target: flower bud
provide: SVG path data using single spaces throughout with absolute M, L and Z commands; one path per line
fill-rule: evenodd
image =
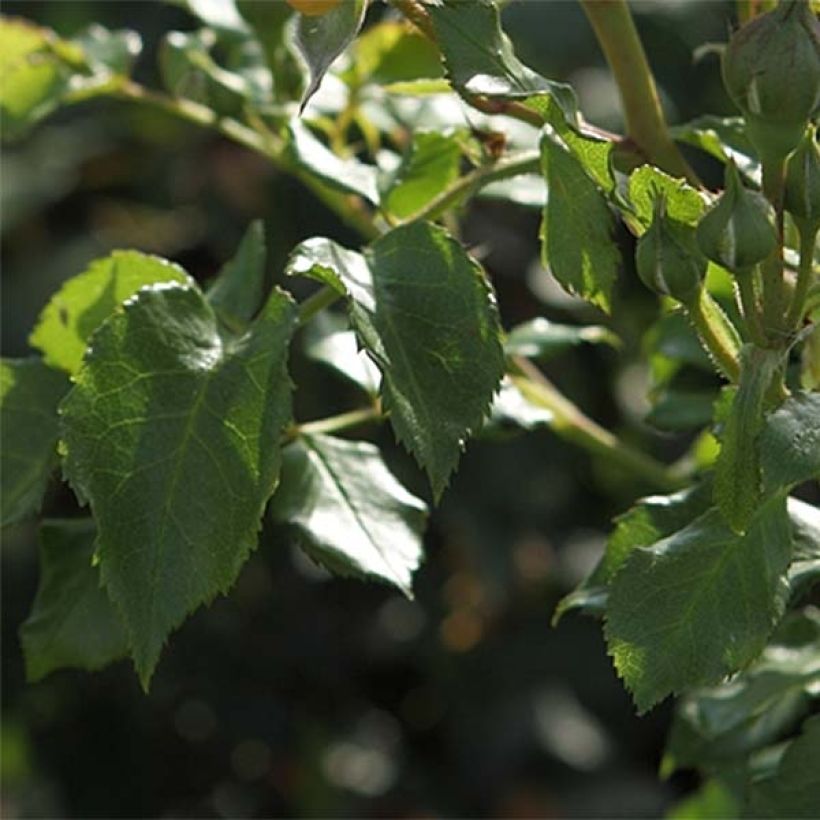
M 698 249 L 694 237 L 694 231 L 690 226 L 667 217 L 664 197 L 660 195 L 655 201 L 652 224 L 638 241 L 636 251 L 636 267 L 639 276 L 646 286 L 657 293 L 670 296 L 683 303 L 688 303 L 699 291 L 708 263 Z
M 809 0 L 782 0 L 777 8 L 750 21 L 732 36 L 723 54 L 722 71 L 724 84 L 730 96 L 743 113 L 749 137 L 762 158 L 783 158 L 794 149 L 800 140 L 806 124 L 820 101 L 820 24 L 810 8 Z
M 810 227 L 820 225 L 820 149 L 817 144 L 815 130 L 812 126 L 806 132 L 803 139 L 788 161 L 785 182 L 784 207 L 797 221 L 805 223 Z
M 768 257 L 777 248 L 778 240 L 774 209 L 763 195 L 744 188 L 734 163 L 730 162 L 726 168 L 725 189 L 711 209 L 701 218 L 696 231 L 698 245 L 706 257 L 736 274 L 748 270 Z

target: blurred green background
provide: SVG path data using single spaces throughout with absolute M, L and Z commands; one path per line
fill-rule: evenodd
M 668 703 L 639 720 L 609 663 L 598 622 L 571 615 L 555 630 L 548 624 L 555 602 L 585 575 L 600 554 L 611 517 L 651 489 L 541 432 L 527 437 L 474 440 L 432 521 L 412 603 L 385 587 L 329 578 L 300 555 L 287 532 L 268 526 L 231 595 L 196 613 L 173 638 L 160 663 L 150 695 L 144 696 L 127 661 L 96 674 L 62 671 L 35 685 L 26 684 L 17 634 L 38 583 L 34 525 L 8 532 L 3 546 L 2 817 L 446 817 L 657 817 L 696 784 L 684 775 L 661 784 L 656 775 L 670 710 Z M 265 220 L 271 281 L 280 281 L 283 260 L 297 241 L 320 233 L 352 246 L 359 240 L 297 182 L 276 172 L 264 160 L 210 133 L 122 103 L 102 101 L 62 111 L 2 153 L 2 349 L 5 356 L 26 355 L 26 335 L 50 294 L 64 280 L 113 248 L 135 248 L 175 259 L 201 281 L 213 275 L 232 252 L 251 218 Z M 549 375 L 592 416 L 666 458 L 680 454 L 686 441 L 652 434 L 641 422 L 646 374 L 638 363 L 641 335 L 652 319 L 654 302 L 627 273 L 619 287 L 616 330 L 626 339 L 625 352 L 580 347 L 549 364 Z M 704 42 L 724 40 L 733 11 L 731 3 L 663 0 L 632 4 L 670 117 L 676 123 L 703 113 L 730 113 L 714 55 L 695 61 L 692 52 Z M 506 327 L 539 315 L 565 322 L 604 318 L 553 292 L 538 269 L 537 213 L 509 204 L 481 201 L 463 215 L 462 238 L 482 256 L 493 279 Z M 518 0 L 505 7 L 504 21 L 522 59 L 547 76 L 574 84 L 588 120 L 618 130 L 618 97 L 587 23 L 576 3 Z M 32 2 L 4 2 L 3 13 L 26 17 L 68 36 L 92 22 L 139 30 L 145 44 L 136 77 L 154 86 L 156 48 L 165 31 L 198 26 L 182 9 L 157 2 Z M 354 396 L 333 376 L 296 352 L 292 362 L 300 421 L 348 408 Z M 423 479 L 386 429 L 372 434 L 407 487 L 429 499 Z M 69 491 L 55 483 L 44 504 L 47 515 L 80 514 Z M 707 163 L 699 168 L 714 183 L 718 169 Z

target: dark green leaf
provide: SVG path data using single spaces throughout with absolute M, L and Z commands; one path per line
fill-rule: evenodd
M 376 206 L 379 202 L 376 168 L 361 162 L 354 158 L 343 159 L 332 152 L 299 120 L 292 120 L 288 126 L 289 141 L 288 148 L 292 160 L 297 166 L 320 180 L 329 187 L 347 193 L 353 193 L 363 197 Z
M 580 326 L 562 325 L 540 317 L 517 326 L 509 332 L 505 346 L 505 350 L 508 355 L 517 355 L 544 361 L 582 343 L 603 344 L 618 348 L 622 342 L 611 330 L 601 326 Z
M 31 613 L 20 629 L 20 637 L 25 658 L 27 678 L 35 682 L 56 669 L 72 667 L 96 670 L 126 655 L 128 651 L 126 635 L 119 617 L 100 582 L 99 568 L 93 562 L 96 529 L 91 519 L 45 520 L 40 527 L 40 582 Z
M 615 575 L 634 550 L 650 546 L 680 530 L 706 511 L 711 504 L 711 483 L 705 482 L 669 496 L 650 496 L 639 501 L 635 506 L 615 519 L 615 527 L 608 540 L 604 554 L 593 571 L 577 589 L 567 595 L 559 602 L 553 615 L 553 625 L 557 624 L 565 613 L 576 609 L 590 615 L 601 615 L 605 610 L 609 592 L 609 585 Z
M 788 487 L 810 480 L 820 480 L 820 393 L 797 393 L 785 401 L 776 411 L 767 417 L 765 426 L 760 436 L 760 451 L 764 488 L 769 493 L 783 487 Z
M 356 37 L 363 22 L 367 7 L 366 0 L 345 0 L 327 13 L 320 16 L 298 15 L 295 39 L 296 46 L 306 63 L 310 74 L 310 81 L 303 95 L 301 104 L 302 110 L 318 88 L 326 72 L 334 61 Z
M 788 576 L 793 599 L 798 598 L 814 585 L 820 582 L 820 509 L 812 505 L 794 498 L 788 498 L 788 508 L 793 528 L 794 548 L 794 559 L 789 568 Z
M 736 532 L 743 532 L 757 511 L 761 495 L 761 473 L 758 437 L 764 422 L 764 398 L 782 358 L 781 351 L 764 350 L 752 345 L 745 345 L 741 351 L 741 370 L 740 385 L 735 395 L 729 416 L 723 427 L 720 453 L 716 463 L 714 487 L 714 499 L 725 519 Z
M 476 95 L 528 100 L 542 98 L 556 104 L 567 121 L 575 122 L 577 118 L 577 101 L 573 90 L 565 84 L 548 81 L 526 66 L 516 57 L 511 42 L 502 31 L 498 9 L 492 0 L 445 0 L 427 7 L 450 81 L 457 91 L 468 98 Z
M 4 526 L 14 523 L 39 510 L 49 476 L 56 462 L 56 446 L 58 435 L 57 405 L 71 386 L 64 375 L 44 365 L 41 360 L 32 358 L 23 360 L 1 360 L 0 365 L 0 524 Z
M 804 722 L 802 734 L 788 746 L 774 775 L 752 785 L 745 816 L 759 818 L 805 818 L 815 820 L 820 814 L 820 768 L 817 764 L 820 759 L 820 715 L 815 715 Z
M 383 207 L 390 213 L 400 219 L 411 217 L 458 178 L 462 151 L 458 135 L 422 131 L 414 134 L 413 139 L 401 162 L 384 187 L 382 195 Z
M 216 278 L 207 291 L 207 299 L 219 316 L 231 329 L 241 332 L 263 304 L 265 289 L 265 270 L 266 254 L 264 224 L 258 220 L 251 224 L 244 236 L 234 257 L 223 266 Z
M 670 770 L 695 766 L 707 770 L 717 770 L 779 739 L 809 710 L 812 692 L 820 682 L 820 654 L 817 649 L 820 638 L 820 619 L 814 610 L 808 608 L 805 613 L 794 613 L 785 620 L 758 660 L 731 680 L 712 687 L 694 690 L 678 703 L 666 750 L 664 770 Z
M 287 296 L 276 290 L 255 322 L 244 336 L 228 340 L 220 334 L 215 314 L 196 288 L 167 284 L 144 289 L 98 330 L 73 389 L 61 406 L 66 475 L 80 497 L 90 501 L 98 527 L 97 544 L 103 583 L 122 614 L 138 674 L 146 688 L 166 637 L 188 614 L 231 586 L 255 542 L 262 511 L 278 480 L 280 458 L 279 437 L 290 416 L 291 387 L 286 368 L 289 339 L 295 323 L 296 308 Z
M 46 363 L 74 374 L 79 369 L 90 336 L 103 321 L 142 287 L 160 282 L 190 283 L 190 278 L 180 267 L 163 259 L 133 251 L 115 251 L 108 257 L 92 262 L 86 271 L 68 280 L 52 298 L 42 312 L 29 340 L 30 344 L 42 352 Z
M 642 713 L 671 694 L 696 685 L 709 685 L 747 665 L 759 654 L 783 611 L 787 589 L 784 576 L 792 555 L 791 530 L 783 496 L 776 497 L 762 507 L 744 535 L 736 534 L 725 525 L 718 510 L 710 510 L 680 531 L 650 547 L 633 550 L 613 579 L 607 609 L 606 633 L 609 650 L 618 671 Z
M 436 500 L 440 497 L 459 459 L 466 438 L 480 426 L 503 374 L 504 362 L 497 311 L 492 291 L 481 267 L 442 229 L 426 223 L 414 223 L 395 229 L 372 243 L 361 256 L 324 239 L 311 239 L 296 248 L 288 264 L 288 273 L 312 276 L 349 295 L 352 322 L 361 342 L 383 372 L 382 395 L 395 433 L 428 473 Z
M 340 575 L 371 576 L 394 585 L 411 596 L 412 576 L 422 559 L 421 537 L 426 521 L 426 505 L 402 487 L 386 467 L 377 448 L 369 443 L 349 441 L 322 435 L 300 437 L 283 450 L 282 481 L 271 507 L 273 519 L 295 525 L 301 534 L 301 546 L 314 560 Z
M 688 123 L 671 127 L 670 132 L 674 139 L 701 149 L 725 163 L 732 159 L 741 172 L 754 182 L 760 182 L 760 166 L 751 143 L 746 135 L 743 117 L 731 117 L 723 118 L 705 114 Z
M 613 238 L 614 220 L 603 194 L 593 180 L 588 176 L 579 160 L 545 130 L 541 143 L 542 168 L 547 181 L 548 193 L 541 229 L 543 262 L 565 289 L 590 301 L 607 310 L 620 261 L 620 255 Z
M 712 419 L 714 402 L 716 397 L 716 389 L 687 389 L 671 386 L 661 390 L 652 397 L 652 407 L 644 421 L 661 430 L 672 431 L 699 429 L 707 426 Z

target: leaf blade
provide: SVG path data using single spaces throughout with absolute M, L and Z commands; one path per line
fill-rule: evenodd
M 290 384 L 286 368 L 288 342 L 296 321 L 296 308 L 286 295 L 275 290 L 259 318 L 243 337 L 225 340 L 220 336 L 213 312 L 197 289 L 168 283 L 143 290 L 100 328 L 73 389 L 61 406 L 66 475 L 78 494 L 90 501 L 98 527 L 97 545 L 103 582 L 122 615 L 141 682 L 146 689 L 167 636 L 192 610 L 229 588 L 254 545 L 263 508 L 277 484 L 280 464 L 279 437 L 290 416 Z

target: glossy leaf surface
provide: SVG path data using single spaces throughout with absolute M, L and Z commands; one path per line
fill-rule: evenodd
M 365 442 L 355 442 L 327 436 L 302 436 L 283 450 L 282 484 L 272 503 L 271 513 L 275 520 L 290 523 L 299 530 L 301 547 L 318 563 L 341 575 L 370 576 L 394 585 L 407 595 L 411 594 L 412 574 L 422 560 L 421 536 L 426 522 L 426 505 L 403 488 L 388 470 L 375 446 Z

